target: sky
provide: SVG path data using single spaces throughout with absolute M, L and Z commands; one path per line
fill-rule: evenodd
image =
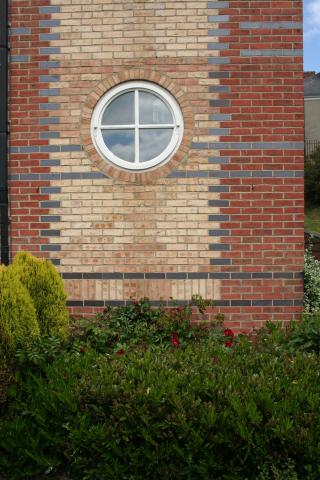
M 304 14 L 304 71 L 313 71 L 320 72 L 320 0 L 303 0 Z

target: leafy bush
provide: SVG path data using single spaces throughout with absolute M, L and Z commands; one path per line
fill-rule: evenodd
M 257 480 L 298 480 L 298 478 L 294 462 L 290 459 L 286 460 L 281 468 L 276 467 L 273 465 L 263 465 L 263 466 Z
M 175 341 L 180 347 L 184 347 L 191 341 L 205 337 L 209 334 L 224 341 L 226 340 L 221 325 L 222 320 L 216 323 L 216 328 L 212 329 L 201 327 L 191 327 L 190 319 L 193 301 L 188 305 L 168 309 L 163 306 L 153 307 L 147 297 L 123 307 L 107 307 L 102 315 L 98 315 L 93 319 L 82 319 L 74 322 L 72 328 L 73 346 L 92 348 L 101 353 L 109 353 L 139 348 L 144 350 L 156 347 L 169 348 Z M 198 299 L 194 299 L 198 305 Z
M 4 350 L 13 351 L 18 341 L 24 343 L 38 336 L 39 330 L 35 309 L 28 291 L 21 283 L 19 277 L 11 267 L 6 268 L 3 265 L 0 269 L 0 340 L 1 346 Z
M 310 246 L 305 250 L 304 263 L 304 306 L 306 312 L 313 312 L 320 311 L 320 261 L 316 260 L 312 255 L 311 246 Z
M 303 314 L 301 322 L 291 324 L 291 331 L 287 341 L 288 348 L 294 349 L 298 348 L 307 351 L 312 351 L 316 352 L 320 355 L 320 312 L 316 313 L 305 313 Z
M 17 346 L 15 354 L 15 357 L 19 365 L 21 365 L 24 369 L 28 368 L 33 369 L 44 369 L 49 364 L 53 362 L 64 350 L 64 346 L 60 336 L 42 336 L 37 338 L 32 342 Z
M 26 252 L 19 252 L 14 259 L 13 267 L 19 276 L 21 281 L 28 290 L 33 301 L 36 311 L 40 330 L 42 335 L 53 335 L 58 334 L 66 338 L 69 328 L 69 319 L 66 307 L 66 294 L 64 288 L 63 282 L 58 272 L 50 261 L 36 258 Z
M 275 351 L 285 351 L 293 354 L 298 350 L 320 354 L 320 313 L 303 313 L 301 320 L 297 322 L 294 321 L 288 324 L 267 322 L 265 326 L 258 331 L 253 338 L 254 343 L 260 351 L 270 352 Z M 247 342 L 246 337 L 243 337 L 242 342 Z
M 41 374 L 26 372 L 10 410 L 0 423 L 0 469 L 6 478 L 31 478 L 42 472 L 62 468 L 77 480 L 97 480 L 159 478 L 169 479 L 264 480 L 317 480 L 320 475 L 320 412 L 319 358 L 316 354 L 298 351 L 294 353 L 270 347 L 270 352 L 243 340 L 229 349 L 206 337 L 198 342 L 184 348 L 155 348 L 151 351 L 133 350 L 123 355 L 101 355 L 91 349 L 82 353 L 63 352 L 50 364 L 44 365 Z

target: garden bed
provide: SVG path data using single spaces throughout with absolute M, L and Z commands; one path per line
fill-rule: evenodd
M 319 318 L 315 315 L 284 329 L 272 323 L 252 337 L 242 335 L 235 337 L 232 331 L 224 328 L 219 317 L 211 329 L 190 326 L 191 307 L 178 307 L 171 310 L 152 308 L 146 299 L 126 307 L 112 308 L 94 320 L 75 322 L 72 336 L 65 340 L 54 337 L 42 337 L 28 346 L 18 347 L 16 353 L 15 382 L 10 385 L 9 396 L 0 423 L 0 470 L 6 480 L 27 478 L 38 479 L 67 480 L 55 473 L 63 471 L 72 480 L 152 479 L 279 480 L 317 480 L 320 476 L 320 366 L 319 361 L 320 337 Z

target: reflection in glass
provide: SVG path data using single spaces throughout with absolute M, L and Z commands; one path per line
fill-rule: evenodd
M 141 91 L 139 93 L 139 122 L 142 124 L 173 124 L 173 118 L 171 113 L 168 107 L 160 98 L 153 94 Z
M 102 130 L 103 139 L 106 145 L 111 152 L 118 157 L 123 160 L 130 162 L 134 162 L 135 155 L 134 134 L 134 129 L 130 130 Z
M 102 125 L 130 125 L 134 124 L 134 92 L 129 92 L 123 94 L 119 96 L 108 105 L 103 114 L 101 121 Z
M 165 150 L 169 143 L 172 137 L 173 129 L 169 128 L 167 129 L 142 129 L 139 131 L 140 153 L 140 162 L 145 162 L 150 160 L 156 157 Z

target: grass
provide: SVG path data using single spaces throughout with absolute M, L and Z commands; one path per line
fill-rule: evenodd
M 312 207 L 310 208 L 306 208 L 305 213 L 305 229 L 309 231 L 315 232 L 319 232 L 320 234 L 320 207 Z

